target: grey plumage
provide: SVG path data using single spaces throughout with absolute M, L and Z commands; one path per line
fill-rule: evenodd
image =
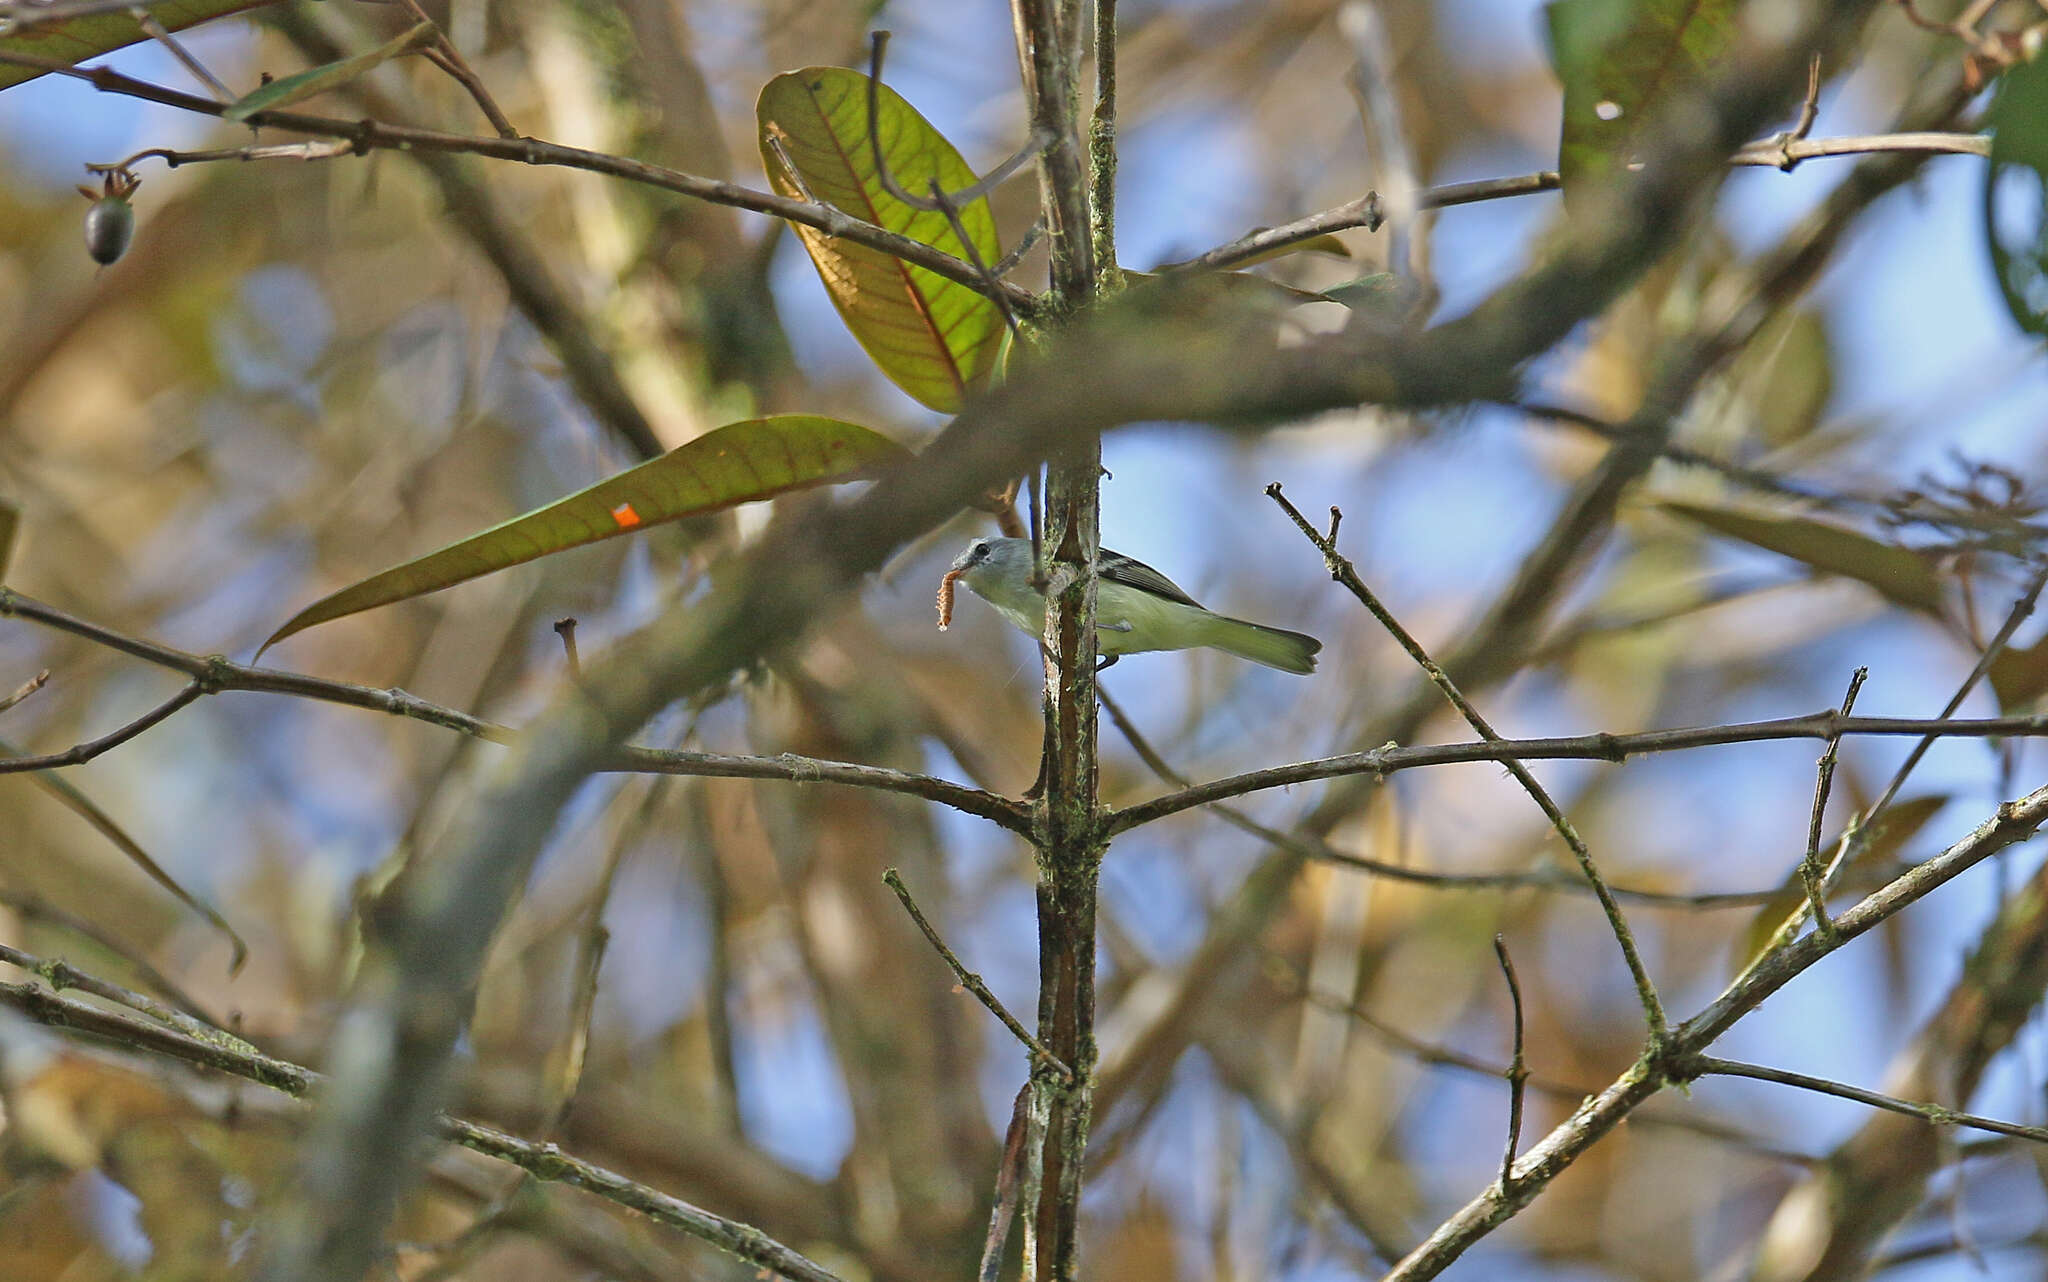
M 1097 562 L 1097 639 L 1099 652 L 1110 661 L 1128 653 L 1206 647 L 1215 648 L 1278 670 L 1304 675 L 1313 671 L 1321 644 L 1315 637 L 1216 614 L 1206 609 L 1164 575 L 1134 559 L 1103 548 Z M 951 565 L 959 580 L 1017 627 L 1036 637 L 1043 633 L 1045 602 L 1031 584 L 1032 556 L 1029 540 L 1017 538 L 976 538 Z

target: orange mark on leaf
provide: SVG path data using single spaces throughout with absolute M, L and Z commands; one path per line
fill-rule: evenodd
M 642 523 L 642 519 L 630 502 L 623 502 L 611 510 L 610 514 L 621 529 L 631 529 Z

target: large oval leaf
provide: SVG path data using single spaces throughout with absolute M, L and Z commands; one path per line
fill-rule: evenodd
M 1731 46 L 1736 28 L 1737 0 L 1556 0 L 1546 11 L 1553 65 L 1565 90 L 1558 166 L 1566 198 L 1628 162 L 1638 124 L 1654 104 L 1679 89 L 1704 83 L 1708 69 Z
M 867 428 L 820 416 L 786 415 L 734 423 L 714 430 L 670 452 L 552 503 L 333 593 L 296 614 L 264 642 L 257 655 L 288 636 L 333 619 L 428 593 L 507 567 L 651 526 L 815 485 L 852 479 L 882 463 L 907 455 L 903 448 Z
M 0 36 L 0 50 L 77 64 L 85 60 L 150 38 L 129 12 L 117 10 L 34 25 L 19 33 Z M 165 28 L 175 32 L 221 16 L 266 6 L 275 0 L 169 0 L 149 5 L 148 10 Z M 45 71 L 0 63 L 0 89 L 40 77 Z
M 885 375 L 923 405 L 950 413 L 991 373 L 1005 328 L 998 306 L 970 289 L 868 247 L 840 241 L 810 227 L 795 228 L 847 326 Z M 811 67 L 771 79 L 758 98 L 757 113 L 763 162 L 771 184 L 786 197 L 811 195 L 852 215 L 964 259 L 969 257 L 944 212 L 919 210 L 890 195 L 877 175 L 868 130 L 867 77 L 844 68 Z M 935 178 L 947 192 L 967 190 L 978 180 L 956 149 L 898 94 L 882 85 L 877 94 L 876 126 L 885 160 L 898 188 L 922 198 Z M 995 224 L 985 197 L 962 205 L 956 212 L 982 263 L 993 264 L 1002 256 Z

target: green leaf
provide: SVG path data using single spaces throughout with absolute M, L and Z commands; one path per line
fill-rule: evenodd
M 1932 561 L 1919 552 L 1882 541 L 1851 529 L 1804 517 L 1774 515 L 1677 502 L 1659 504 L 1665 510 L 1695 522 L 1715 532 L 1791 558 L 1819 572 L 1851 578 L 1867 584 L 1895 603 L 1939 617 L 1944 613 L 1942 582 Z
M 245 941 L 216 910 L 188 892 L 157 863 L 117 822 L 81 791 L 54 771 L 43 770 L 25 773 L 24 778 L 85 821 L 110 842 L 151 879 L 204 919 L 227 938 L 232 948 L 231 971 L 240 971 L 248 951 Z M 9 756 L 25 755 L 5 740 L 0 740 L 0 751 Z
M 1417 306 L 1423 301 L 1423 291 L 1416 279 L 1390 272 L 1379 272 L 1322 290 L 1323 298 L 1382 322 L 1401 323 L 1416 319 Z
M 439 31 L 432 22 L 420 22 L 401 35 L 370 51 L 268 82 L 233 103 L 222 114 L 226 120 L 241 121 L 265 110 L 280 109 L 344 85 L 393 58 L 417 51 L 436 39 Z
M 2048 337 L 2048 60 L 2038 59 L 2015 66 L 2002 77 L 1988 117 L 1993 136 L 1983 192 L 1983 212 L 1987 245 L 1993 270 L 2010 315 L 2023 330 Z
M 2002 713 L 2015 714 L 2030 708 L 2042 695 L 2048 694 L 2048 637 L 2044 637 L 2028 648 L 2007 648 L 1994 659 L 1988 670 L 1988 678 L 1997 698 Z
M 36 25 L 21 33 L 0 37 L 0 50 L 60 61 L 71 65 L 150 38 L 127 11 L 112 11 Z M 149 5 L 149 11 L 168 31 L 179 31 L 212 19 L 265 6 L 275 0 L 170 0 Z M 47 73 L 33 68 L 0 63 L 0 89 L 38 78 Z
M 1945 793 L 1896 801 L 1878 817 L 1874 829 L 1848 864 L 1838 872 L 1833 885 L 1854 884 L 1858 870 L 1894 861 L 1901 849 L 1951 800 Z M 1771 898 L 1757 910 L 1737 939 L 1731 955 L 1736 962 L 1734 973 L 1740 974 L 1752 965 L 1806 899 L 1804 883 L 1796 869 Z M 1820 853 L 1824 865 L 1836 845 L 1832 841 L 1822 845 Z
M 786 415 L 727 424 L 665 454 L 548 505 L 380 573 L 319 600 L 292 617 L 263 643 L 257 654 L 289 636 L 323 622 L 429 593 L 517 564 L 652 526 L 811 486 L 855 478 L 881 464 L 908 456 L 901 447 L 869 429 L 821 416 Z
M 1565 90 L 1558 166 L 1567 199 L 1630 162 L 1630 149 L 1640 123 L 1662 97 L 1705 82 L 1707 70 L 1729 49 L 1736 31 L 1737 0 L 1557 0 L 1546 9 L 1553 66 Z
M 951 413 L 989 376 L 1006 326 L 997 305 L 972 290 L 872 248 L 838 240 L 810 227 L 795 228 L 848 328 L 886 376 L 928 408 Z M 963 259 L 970 258 L 943 212 L 919 210 L 889 195 L 876 173 L 868 132 L 867 77 L 843 68 L 813 67 L 778 76 L 763 89 L 757 104 L 761 153 L 771 184 L 783 195 L 803 199 L 806 191 L 823 203 Z M 934 177 L 946 192 L 966 191 L 978 180 L 956 149 L 900 96 L 883 85 L 877 99 L 876 128 L 890 173 L 901 190 L 923 197 Z M 994 264 L 1003 255 L 986 197 L 961 205 L 957 214 L 983 264 Z

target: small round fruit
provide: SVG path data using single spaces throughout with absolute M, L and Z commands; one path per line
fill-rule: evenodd
M 96 200 L 88 209 L 84 225 L 86 246 L 91 257 L 102 265 L 112 264 L 122 257 L 131 241 L 134 229 L 135 215 L 129 201 L 122 197 L 109 195 Z

